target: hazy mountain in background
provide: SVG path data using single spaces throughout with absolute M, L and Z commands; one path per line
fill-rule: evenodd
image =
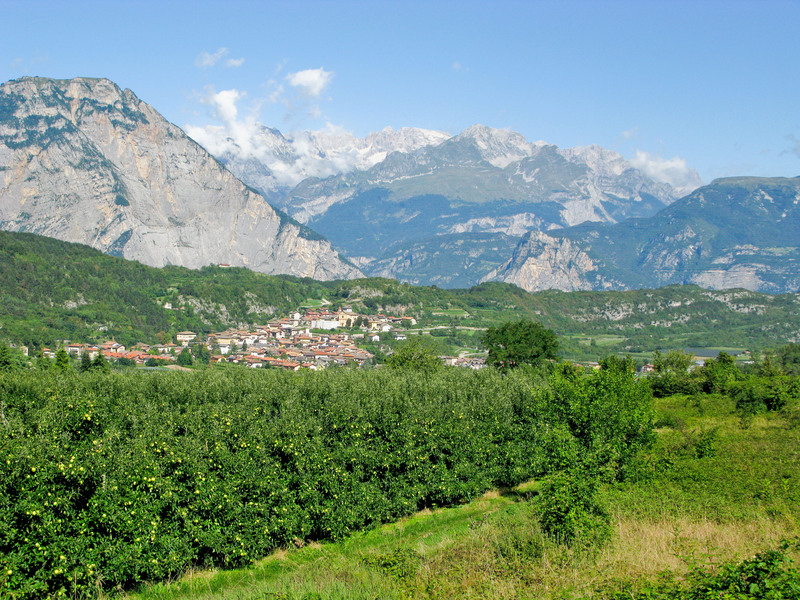
M 655 288 L 673 284 L 693 284 L 712 289 L 742 288 L 773 293 L 800 292 L 800 178 L 733 177 L 718 180 L 696 190 L 648 219 L 633 219 L 610 226 L 586 225 L 544 233 L 529 233 L 520 243 L 509 260 L 483 277 L 483 281 L 498 280 L 516 284 L 530 291 L 554 287 L 565 290 Z
M 508 259 L 515 240 L 531 231 L 548 231 L 587 222 L 616 223 L 632 217 L 651 216 L 674 201 L 679 194 L 667 183 L 656 181 L 614 152 L 595 146 L 563 150 L 544 142 L 531 143 L 518 133 L 476 125 L 451 138 L 440 132 L 407 129 L 396 132 L 389 130 L 360 139 L 344 135 L 337 138 L 337 157 L 350 157 L 336 166 L 332 150 L 301 152 L 297 140 L 304 139 L 331 141 L 319 132 L 284 139 L 276 130 L 269 130 L 272 163 L 259 163 L 250 152 L 250 169 L 237 171 L 250 185 L 266 185 L 250 173 L 267 173 L 276 182 L 275 164 L 290 164 L 296 173 L 310 163 L 319 171 L 341 169 L 337 175 L 309 177 L 285 192 L 272 183 L 270 201 L 330 239 L 332 243 L 369 274 L 396 277 L 409 282 L 447 286 L 475 284 Z M 231 166 L 237 163 L 229 154 L 217 154 Z M 241 150 L 228 145 L 225 150 L 243 156 Z M 256 145 L 252 136 L 243 138 Z
M 209 125 L 204 127 L 186 126 L 186 132 L 213 154 L 236 176 L 271 199 L 279 199 L 301 181 L 310 177 L 322 178 L 358 170 L 366 170 L 385 159 L 388 154 L 395 151 L 410 152 L 425 146 L 437 144 L 449 138 L 447 133 L 416 128 L 402 128 L 396 131 L 390 127 L 371 133 L 364 138 L 359 138 L 346 131 L 332 127 L 317 131 L 303 131 L 285 135 L 276 129 L 257 124 L 246 126 L 235 124 L 227 127 Z

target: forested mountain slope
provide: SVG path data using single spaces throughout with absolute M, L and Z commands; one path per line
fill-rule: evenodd
M 426 326 L 467 331 L 525 317 L 537 320 L 560 335 L 616 340 L 614 350 L 651 349 L 658 347 L 732 345 L 765 347 L 800 340 L 800 297 L 796 294 L 772 295 L 740 290 L 710 291 L 694 286 L 672 286 L 660 289 L 617 292 L 528 292 L 507 283 L 489 283 L 468 289 L 450 290 L 405 284 L 386 279 L 322 282 L 285 276 L 270 276 L 239 268 L 208 267 L 196 271 L 180 267 L 155 268 L 107 255 L 88 247 L 30 234 L 0 232 L 0 339 L 37 346 L 63 339 L 101 341 L 113 337 L 122 342 L 156 341 L 160 331 L 168 336 L 180 330 L 208 331 L 233 325 L 260 324 L 309 303 L 318 305 L 324 299 L 332 309 L 347 305 L 370 315 L 379 312 L 414 315 Z

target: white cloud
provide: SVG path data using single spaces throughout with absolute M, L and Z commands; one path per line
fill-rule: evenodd
M 638 137 L 638 127 L 635 127 L 628 130 L 623 131 L 621 135 L 622 135 L 623 138 L 628 139 L 633 139 Z
M 452 69 L 456 72 L 466 72 L 470 69 L 462 65 L 459 61 L 455 61 L 452 65 Z
M 214 117 L 221 122 L 222 126 L 210 125 L 202 127 L 186 125 L 187 134 L 217 157 L 229 152 L 237 154 L 242 153 L 247 156 L 254 155 L 253 139 L 260 127 L 252 113 L 241 119 L 237 103 L 247 95 L 235 89 L 222 90 L 218 92 L 210 85 L 202 101 L 212 108 Z
M 210 68 L 215 66 L 227 56 L 231 53 L 227 47 L 220 47 L 213 54 L 206 51 L 200 53 L 195 60 L 195 66 L 202 68 Z M 227 58 L 223 64 L 226 68 L 236 68 L 241 66 L 246 60 L 243 58 Z
M 704 184 L 695 169 L 688 166 L 685 160 L 677 156 L 670 159 L 665 159 L 661 156 L 637 150 L 635 156 L 629 160 L 630 164 L 657 181 L 668 183 L 680 194 L 685 195 Z
M 234 88 L 229 90 L 223 90 L 217 93 L 211 92 L 207 100 L 213 107 L 217 118 L 226 123 L 236 122 L 238 114 L 238 110 L 236 106 L 237 101 L 244 95 Z
M 212 54 L 206 51 L 200 53 L 195 60 L 195 66 L 202 68 L 209 68 L 214 66 L 228 54 L 229 54 L 229 49 L 225 47 L 220 47 L 216 52 Z
M 322 68 L 316 69 L 308 69 L 292 73 L 286 76 L 288 83 L 299 90 L 302 94 L 312 97 L 318 97 L 330 83 L 333 77 L 334 73 L 330 71 L 326 71 Z

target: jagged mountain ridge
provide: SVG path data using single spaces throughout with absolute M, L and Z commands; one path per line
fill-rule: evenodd
M 12 231 L 26 231 L 89 245 L 103 251 L 154 266 L 172 264 L 193 267 L 223 263 L 273 274 L 284 273 L 324 280 L 358 277 L 361 272 L 338 255 L 326 240 L 272 208 L 263 197 L 239 181 L 212 156 L 133 93 L 105 79 L 81 78 L 61 80 L 27 77 L 0 85 L 0 228 Z
M 261 126 L 255 134 L 252 127 L 233 127 L 229 122 L 226 127 L 187 128 L 190 133 L 251 185 L 268 192 L 270 201 L 327 237 L 367 273 L 423 284 L 462 285 L 475 284 L 509 257 L 498 257 L 497 250 L 510 244 L 500 236 L 522 236 L 531 231 L 547 231 L 589 221 L 615 223 L 631 217 L 650 216 L 676 199 L 679 194 L 667 184 L 655 181 L 616 153 L 596 146 L 562 149 L 542 141 L 530 143 L 520 133 L 475 125 L 452 137 L 440 132 L 406 128 L 399 131 L 388 129 L 360 139 L 338 130 L 296 133 L 286 137 L 276 130 Z M 288 191 L 279 185 L 303 174 L 313 174 Z M 463 253 L 468 243 L 479 239 L 477 250 Z
M 318 221 L 332 205 L 345 202 L 368 191 L 380 188 L 389 190 L 391 200 L 402 201 L 420 195 L 441 195 L 448 198 L 456 209 L 464 203 L 486 204 L 488 209 L 494 201 L 509 201 L 519 204 L 519 213 L 535 212 L 538 204 L 553 202 L 561 206 L 558 218 L 548 217 L 548 227 L 570 226 L 586 221 L 616 222 L 635 215 L 648 216 L 678 198 L 669 185 L 656 182 L 634 168 L 616 153 L 593 146 L 564 150 L 543 142 L 529 143 L 518 133 L 476 125 L 440 143 L 426 146 L 414 151 L 390 153 L 383 161 L 364 171 L 355 171 L 324 179 L 309 179 L 301 183 L 284 199 L 282 206 L 299 221 L 310 224 Z
M 323 233 L 367 273 L 398 278 L 423 284 L 476 283 L 490 270 L 498 265 L 496 247 L 504 242 L 479 244 L 488 251 L 472 263 L 481 267 L 456 274 L 447 268 L 458 262 L 464 243 L 454 244 L 452 237 L 442 237 L 440 248 L 436 249 L 437 236 L 484 234 L 520 236 L 532 230 L 546 231 L 588 221 L 614 223 L 633 216 L 650 216 L 676 199 L 676 194 L 667 184 L 656 182 L 632 166 L 618 154 L 595 146 L 563 150 L 544 142 L 529 143 L 518 133 L 476 125 L 447 140 L 408 152 L 393 152 L 368 170 L 356 170 L 333 177 L 305 179 L 283 199 L 272 199 L 298 220 Z M 416 272 L 409 249 L 443 257 L 439 267 Z
M 185 128 L 189 135 L 213 154 L 234 174 L 272 200 L 277 201 L 301 181 L 311 177 L 322 178 L 356 170 L 366 170 L 385 159 L 390 152 L 410 152 L 425 146 L 438 144 L 451 136 L 443 132 L 407 127 L 396 130 L 390 127 L 369 134 L 364 138 L 359 138 L 346 131 L 331 127 L 322 130 L 295 132 L 286 136 L 276 129 L 260 125 L 244 129 L 236 128 L 232 130 L 219 126 L 198 127 L 189 125 Z
M 531 233 L 522 240 L 511 258 L 483 278 L 514 283 L 530 291 L 555 287 L 562 289 L 622 289 L 654 288 L 674 284 L 693 284 L 712 289 L 742 288 L 771 293 L 800 292 L 800 178 L 734 177 L 716 180 L 681 199 L 651 218 L 631 220 L 611 226 L 586 225 L 542 234 Z M 559 285 L 549 285 L 558 278 Z

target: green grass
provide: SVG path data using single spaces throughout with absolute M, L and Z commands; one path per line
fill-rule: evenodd
M 469 317 L 470 315 L 469 313 L 463 310 L 459 309 L 447 309 L 443 310 L 439 310 L 432 313 L 435 316 L 465 317 Z
M 128 600 L 218 599 L 223 600 L 289 599 L 458 598 L 606 598 L 622 590 L 639 590 L 665 578 L 678 583 L 693 568 L 713 569 L 725 561 L 741 561 L 758 552 L 777 547 L 782 539 L 800 537 L 800 434 L 794 406 L 782 414 L 762 414 L 750 420 L 740 420 L 729 397 L 718 395 L 694 397 L 678 396 L 657 400 L 657 443 L 625 483 L 604 487 L 600 494 L 610 516 L 615 535 L 604 547 L 581 550 L 558 545 L 541 535 L 534 507 L 538 486 L 534 481 L 510 491 L 489 493 L 465 505 L 425 512 L 336 542 L 280 550 L 248 569 L 229 571 L 195 571 L 172 583 L 146 586 Z
M 151 600 L 260 598 L 283 594 L 294 597 L 323 590 L 326 598 L 399 598 L 396 578 L 368 564 L 370 559 L 395 555 L 401 550 L 410 550 L 412 556 L 434 556 L 452 546 L 471 532 L 488 515 L 502 511 L 517 503 L 523 492 L 518 491 L 506 494 L 490 493 L 463 506 L 423 511 L 415 515 L 354 536 L 337 543 L 310 544 L 303 547 L 278 551 L 250 568 L 226 571 L 202 571 L 190 572 L 177 582 L 147 586 L 137 594 L 131 595 L 130 599 Z
M 326 299 L 307 298 L 303 304 L 301 304 L 300 308 L 317 308 L 331 304 Z

